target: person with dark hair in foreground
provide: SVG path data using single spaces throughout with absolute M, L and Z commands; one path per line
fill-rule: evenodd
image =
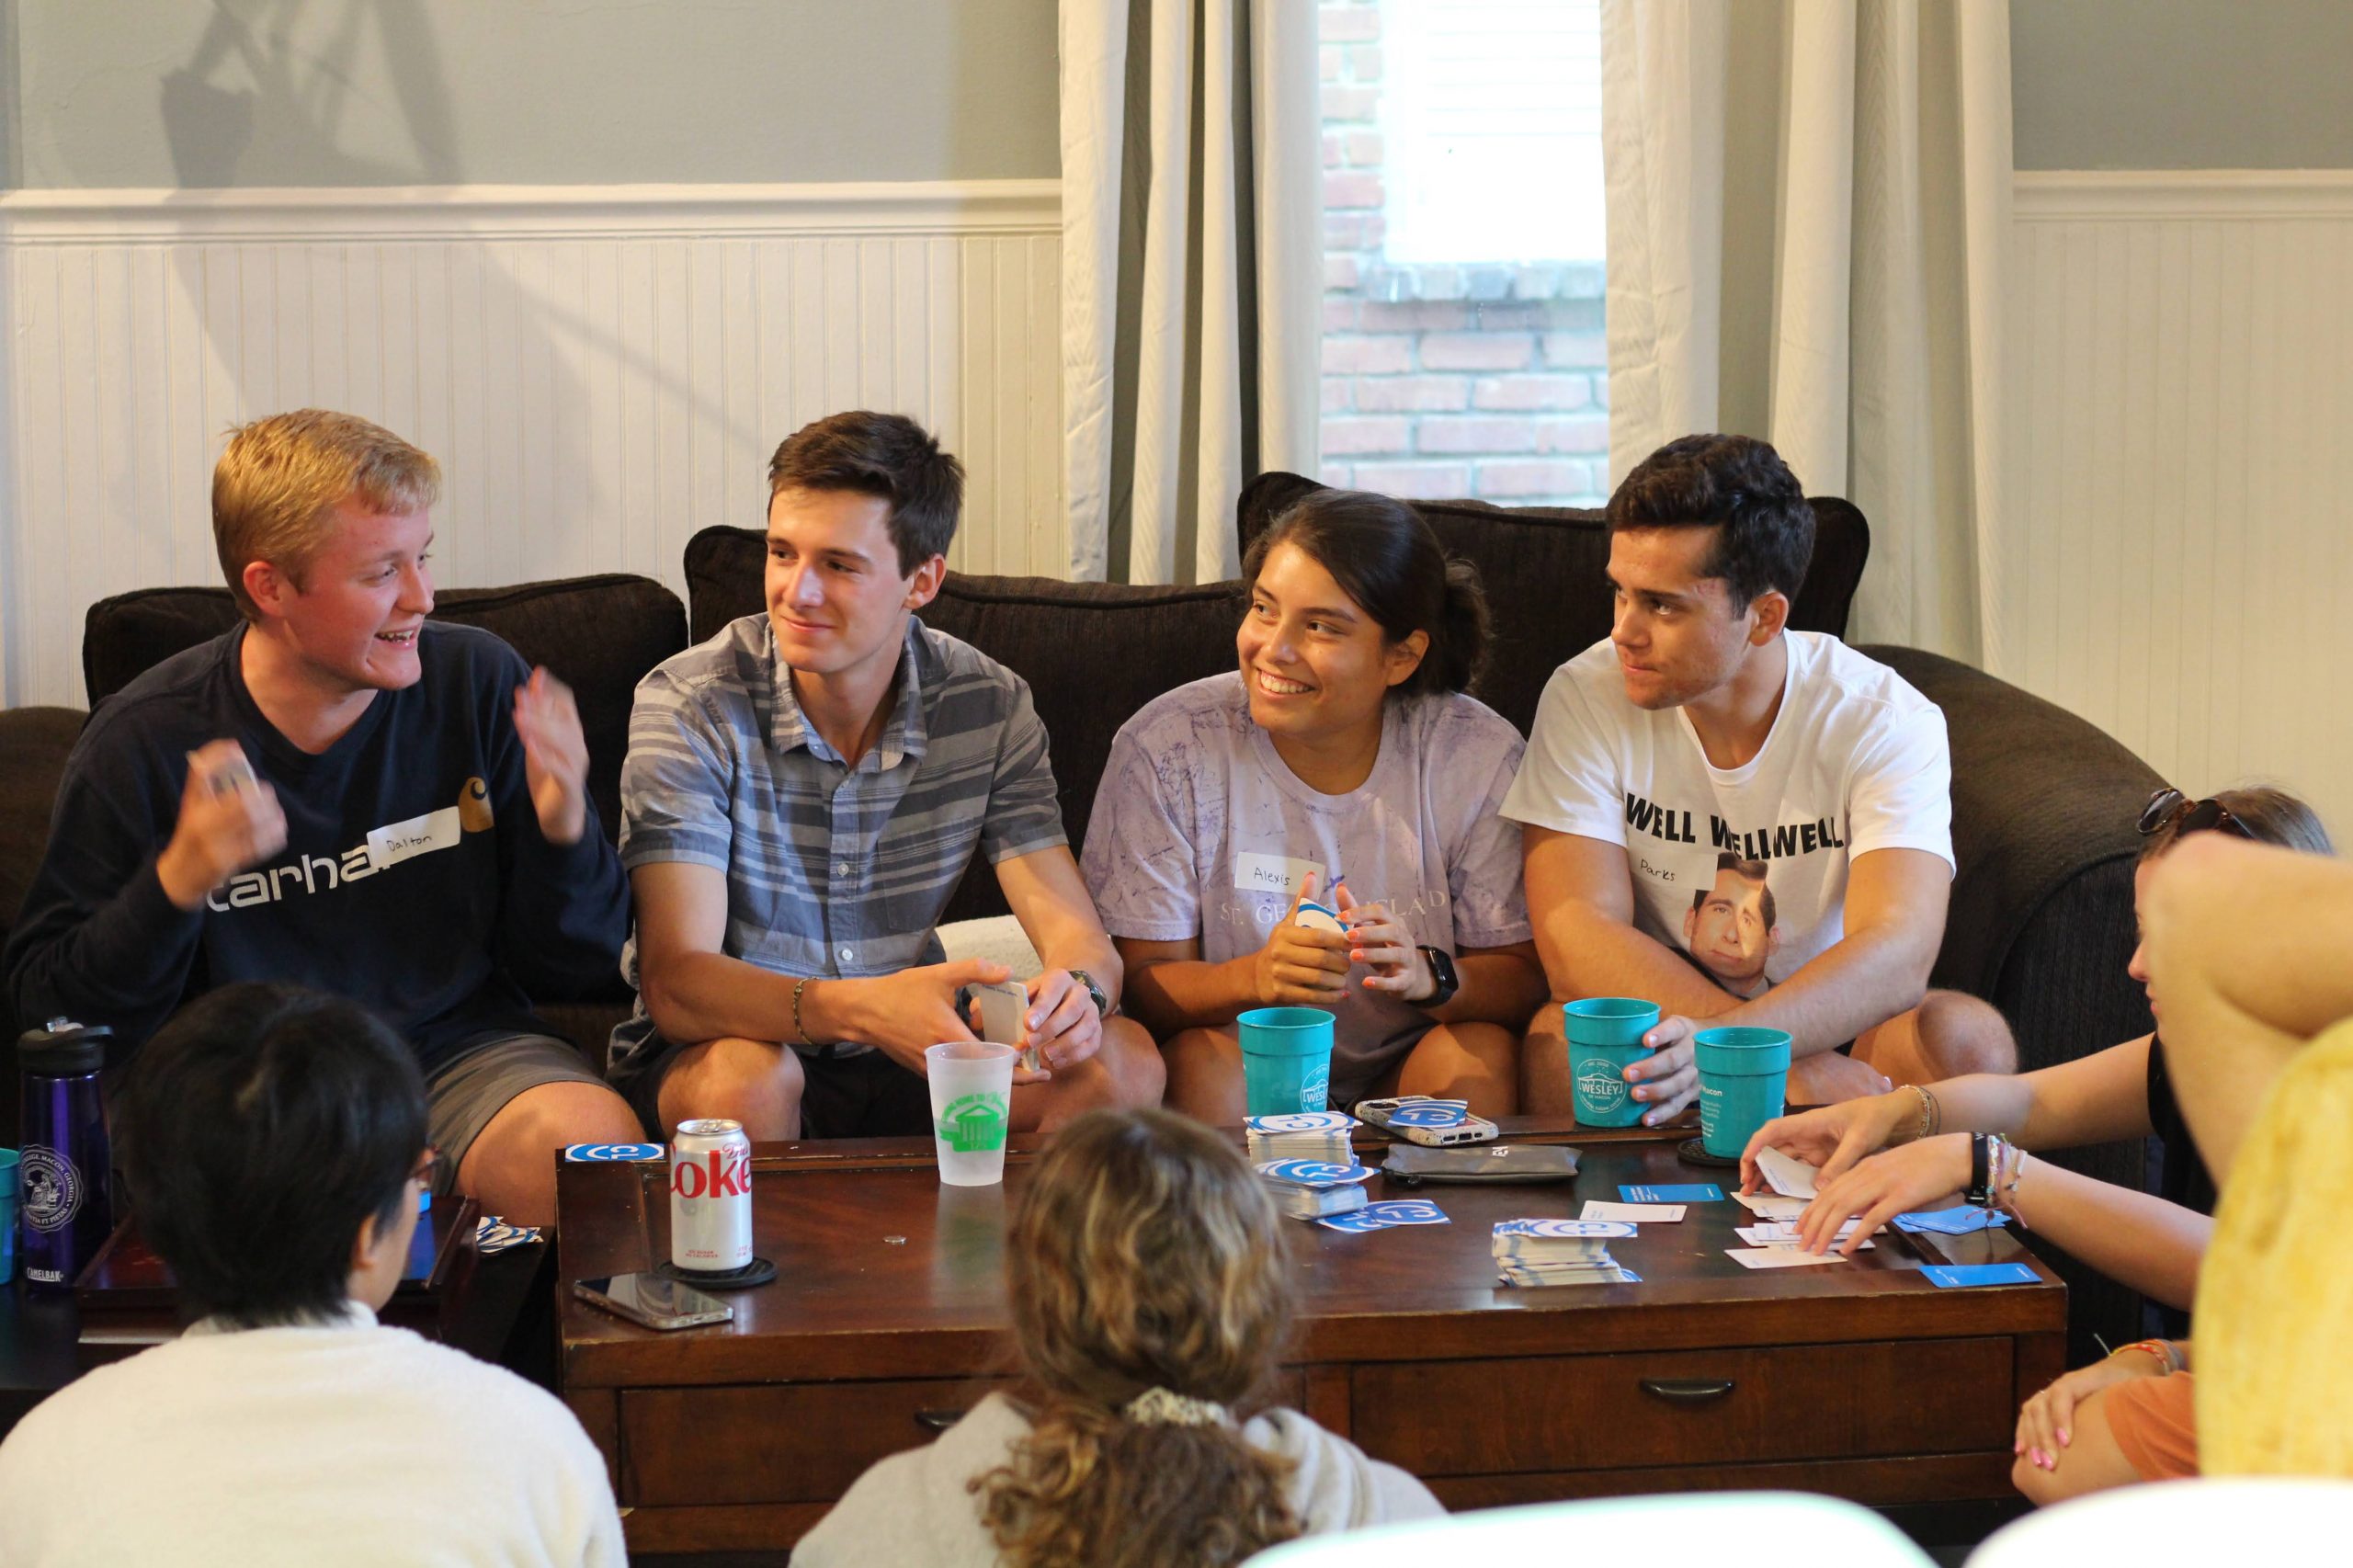
M 602 1459 L 560 1402 L 512 1374 L 375 1320 L 401 1280 L 431 1165 L 425 1087 L 412 1052 L 389 1028 L 355 1005 L 296 987 L 244 982 L 191 1003 L 152 1039 L 126 1075 L 114 1114 L 121 1166 L 143 1235 L 171 1270 L 190 1325 L 180 1339 L 88 1373 L 34 1409 L 0 1446 L 0 1560 L 20 1568 L 148 1562 L 246 1565 L 453 1562 L 620 1566 L 626 1558 Z
M 2167 1309 L 2166 1336 L 2130 1344 L 2095 1364 L 2067 1372 L 2027 1401 L 2018 1421 L 2014 1483 L 2038 1505 L 2136 1482 L 2180 1479 L 2200 1473 L 2188 1317 L 2212 1237 L 2216 1187 L 2188 1131 L 2165 1042 L 2154 1033 L 2023 1075 L 1974 1075 L 1826 1107 L 1769 1122 L 1751 1139 L 1742 1162 L 1745 1188 L 1756 1189 L 1756 1153 L 1770 1146 L 1818 1165 L 1818 1197 L 1802 1217 L 1802 1245 L 1826 1252 L 1849 1217 L 1859 1220 L 1843 1254 L 1899 1212 L 1941 1206 L 1969 1185 L 1983 1136 L 1998 1134 L 2011 1148 L 1985 1156 L 1995 1178 L 1995 1205 L 2019 1223 Z M 2333 847 L 2318 819 L 2303 802 L 2276 789 L 2227 790 L 2201 801 L 2167 789 L 2153 796 L 2142 816 L 2143 849 L 2134 881 L 2137 909 L 2166 856 L 2188 835 L 2216 834 L 2326 857 Z M 2155 1194 L 2108 1184 L 2033 1157 L 2052 1150 L 2154 1135 L 2163 1142 L 2162 1177 Z M 2129 964 L 2159 1011 L 2147 946 Z
M 1520 1028 L 1543 992 L 1521 895 L 1517 837 L 1495 811 L 1523 749 L 1511 724 L 1467 693 L 1485 648 L 1485 607 L 1473 568 L 1445 556 L 1428 525 L 1406 504 L 1370 494 L 1325 489 L 1310 494 L 1273 522 L 1244 563 L 1250 598 L 1236 637 L 1239 670 L 1189 683 L 1150 702 L 1119 731 L 1102 777 L 1084 861 L 1090 889 L 1128 967 L 1130 1006 L 1163 1042 L 1172 1105 L 1216 1124 L 1240 1121 L 1245 1107 L 1236 1017 L 1262 1006 L 1306 1006 L 1335 1015 L 1330 1101 L 1344 1106 L 1368 1095 L 1427 1094 L 1467 1099 L 1473 1112 L 1491 1117 L 1516 1109 Z M 1299 923 L 1302 899 L 1336 912 L 1337 930 Z
M 1827 635 L 1786 628 L 1812 555 L 1814 517 L 1799 482 L 1769 445 L 1741 436 L 1693 435 L 1665 445 L 1628 474 L 1608 505 L 1615 616 L 1610 637 L 1559 668 L 1548 685 L 1504 813 L 1523 824 L 1528 903 L 1555 1003 L 1603 994 L 1654 1000 L 1664 1016 L 1646 1039 L 1655 1054 L 1624 1070 L 1650 1126 L 1667 1120 L 1696 1100 L 1692 1035 L 1699 1028 L 1741 1025 L 1783 1029 L 1793 1038 L 1789 1099 L 1815 1104 L 1965 1073 L 2012 1071 L 2016 1050 L 1998 1014 L 1972 997 L 1927 991 L 1952 878 L 1949 753 L 1942 714 L 1898 675 Z M 1773 910 L 1761 973 L 1708 916 L 1707 892 L 1724 866 L 1745 868 L 1753 915 Z M 1528 1088 L 1530 1110 L 1566 1111 L 1574 1104 L 1557 1007 L 1546 1007 L 1530 1028 Z M 1728 887 L 1722 915 L 1738 915 Z
M 1025 1378 L 1016 1396 L 991 1394 L 929 1448 L 884 1460 L 865 1473 L 794 1552 L 798 1568 L 1037 1568 L 1065 1563 L 1143 1568 L 1224 1568 L 1290 1538 L 1442 1514 L 1423 1483 L 1287 1409 L 1266 1407 L 1291 1318 L 1291 1259 L 1268 1193 L 1229 1141 L 1170 1111 L 1135 1110 L 1090 1114 L 1069 1126 L 1035 1167 L 1012 1222 L 1006 1259 L 1015 1339 Z
M 1142 1028 L 1118 1015 L 1120 968 L 1066 844 L 1044 730 L 1024 681 L 1003 665 L 915 618 L 941 589 L 962 494 L 962 466 L 911 418 L 854 411 L 813 422 L 782 442 L 770 462 L 766 614 L 747 616 L 654 669 L 638 687 L 624 770 L 622 854 L 638 903 L 634 945 L 624 961 L 640 990 L 636 1015 L 613 1032 L 610 1074 L 656 1135 L 692 1117 L 733 1118 L 756 1140 L 925 1134 L 932 1128 L 923 1052 L 935 1044 L 971 1040 L 978 1011 L 959 1010 L 961 988 L 1008 978 L 1002 964 L 947 960 L 935 927 L 976 851 L 989 860 L 1007 903 L 1046 966 L 1027 986 L 1026 1039 L 1040 1049 L 1041 1071 L 1017 1069 L 1011 1113 L 1015 1128 L 1051 1127 L 1097 1106 L 1158 1103 L 1163 1064 Z

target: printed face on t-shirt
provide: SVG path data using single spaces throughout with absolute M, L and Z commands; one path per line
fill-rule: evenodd
M 1321 562 L 1293 544 L 1281 543 L 1270 550 L 1251 586 L 1250 603 L 1235 640 L 1253 722 L 1275 735 L 1303 739 L 1339 735 L 1360 726 L 1377 725 L 1389 689 L 1412 676 L 1427 643 L 1427 634 L 1417 631 L 1397 643 L 1390 643 L 1381 625 L 1346 593 Z
M 1691 957 L 1730 989 L 1747 995 L 1765 976 L 1767 963 L 1778 945 L 1772 896 L 1766 880 L 1767 864 L 1720 855 L 1713 887 L 1699 895 L 1684 921 L 1685 944 Z
M 773 494 L 768 511 L 765 596 L 779 656 L 793 670 L 814 676 L 837 676 L 881 662 L 895 669 L 909 612 L 935 596 L 945 570 L 941 557 L 921 563 L 913 575 L 903 574 L 889 527 L 890 500 L 857 492 L 788 487 Z
M 1768 598 L 1779 600 L 1779 594 L 1763 596 L 1735 612 L 1726 579 L 1707 574 L 1721 527 L 1678 526 L 1624 529 L 1612 532 L 1608 574 L 1613 591 L 1612 641 L 1629 701 L 1641 710 L 1658 710 L 1683 706 L 1731 682 L 1754 650 Z M 1779 629 L 1776 616 L 1764 642 Z

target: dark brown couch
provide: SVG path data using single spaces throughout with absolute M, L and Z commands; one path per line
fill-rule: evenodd
M 2050 1063 L 2149 1029 L 2147 1008 L 2123 971 L 2133 943 L 2131 885 L 2134 814 L 2156 778 L 2135 756 L 2085 722 L 1963 665 L 1911 649 L 1872 648 L 1944 710 L 1952 741 L 1958 878 L 1935 983 L 1990 999 L 2018 1029 L 2028 1067 Z M 1074 846 L 1083 841 L 1097 784 L 1116 729 L 1148 699 L 1182 682 L 1232 667 L 1241 585 L 1156 588 L 953 574 L 924 619 L 1006 664 L 1027 680 L 1051 736 L 1064 816 Z M 693 537 L 684 556 L 691 613 L 657 583 L 623 575 L 442 594 L 437 615 L 493 629 L 578 691 L 592 758 L 592 791 L 608 833 L 618 825 L 618 778 L 633 683 L 658 660 L 762 606 L 763 539 L 754 529 L 710 528 Z M 1496 616 L 1497 651 L 1481 695 L 1525 731 L 1552 668 L 1608 632 L 1607 535 L 1597 514 L 1427 502 L 1419 506 L 1449 547 L 1480 564 Z M 49 801 L 82 715 L 60 709 L 0 711 L 0 934 L 3 937 L 45 843 Z M 158 660 L 233 624 L 234 612 L 225 590 L 161 588 L 106 600 L 89 611 L 83 658 L 94 702 Z M 1866 520 L 1847 502 L 1820 498 L 1817 556 L 1793 607 L 1792 625 L 1842 634 L 1870 548 Z M 2069 1266 L 2078 1331 L 2138 1337 L 2138 1298 Z M 627 1002 L 617 982 L 602 997 L 547 1001 L 550 1017 L 592 1052 Z M 1278 472 L 1253 482 L 1237 509 L 1244 541 L 1314 482 Z M 2118 1144 L 2069 1158 L 2079 1169 L 2137 1186 L 2143 1173 L 2141 1147 Z M 982 867 L 967 877 L 949 912 L 953 919 L 1003 911 L 993 880 Z

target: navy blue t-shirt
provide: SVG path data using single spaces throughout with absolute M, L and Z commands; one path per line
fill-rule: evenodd
M 378 693 L 354 727 L 318 756 L 292 746 L 258 710 L 241 676 L 242 627 L 160 664 L 97 708 L 70 757 L 52 816 L 51 842 L 0 963 L 18 1030 L 60 1015 L 112 1027 L 126 1043 L 143 1041 L 188 997 L 239 980 L 290 981 L 345 995 L 375 1010 L 414 1042 L 427 1071 L 473 1042 L 506 1033 L 543 1030 L 529 998 L 579 994 L 615 977 L 628 923 L 627 882 L 590 806 L 583 839 L 566 847 L 545 840 L 529 798 L 512 696 L 530 670 L 507 643 L 478 629 L 429 621 L 418 641 L 422 677 L 407 689 Z M 179 911 L 162 891 L 154 865 L 176 822 L 190 751 L 222 736 L 237 738 L 258 776 L 273 787 L 288 820 L 288 846 L 267 863 L 229 880 L 195 912 Z

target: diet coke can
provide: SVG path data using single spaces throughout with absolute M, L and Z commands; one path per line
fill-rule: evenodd
M 738 1121 L 709 1118 L 685 1121 L 677 1127 L 672 1147 L 670 1188 L 672 1263 L 678 1269 L 709 1273 L 727 1272 L 749 1267 L 753 1260 L 750 1144 Z

